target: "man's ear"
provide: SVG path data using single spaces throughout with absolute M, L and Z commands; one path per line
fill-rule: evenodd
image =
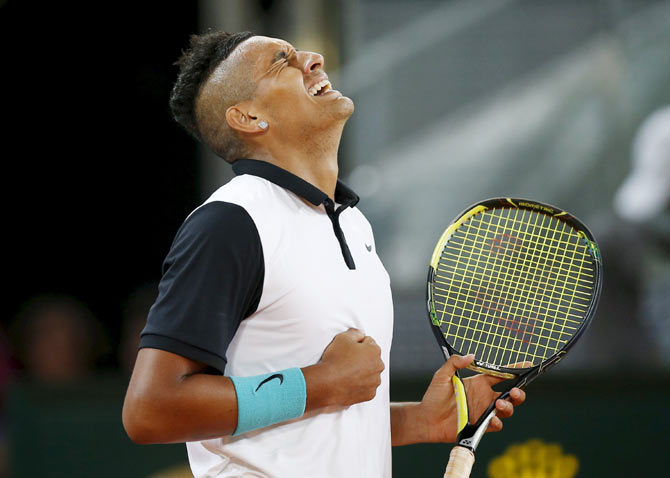
M 267 123 L 250 111 L 249 104 L 243 103 L 231 106 L 227 109 L 225 114 L 226 120 L 231 129 L 244 133 L 259 133 L 267 130 Z M 264 128 L 258 125 L 260 124 L 265 124 Z

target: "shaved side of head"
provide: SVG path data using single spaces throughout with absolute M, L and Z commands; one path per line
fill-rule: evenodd
M 247 155 L 246 147 L 239 137 L 228 125 L 225 119 L 225 112 L 228 107 L 252 97 L 255 91 L 252 70 L 242 63 L 243 58 L 236 52 L 237 46 L 255 35 L 250 32 L 231 33 L 221 32 L 191 36 L 189 51 L 185 51 L 177 63 L 181 69 L 171 94 L 170 105 L 175 120 L 195 137 L 211 147 L 214 152 L 225 160 L 231 162 Z
M 243 54 L 244 44 L 234 50 L 227 59 L 218 65 L 203 85 L 195 103 L 195 115 L 199 131 L 204 141 L 211 146 L 216 153 L 228 162 L 232 162 L 237 159 L 248 156 L 248 152 L 238 133 L 231 128 L 226 120 L 226 110 L 230 107 L 252 98 L 256 90 L 256 83 L 253 77 L 253 67 Z

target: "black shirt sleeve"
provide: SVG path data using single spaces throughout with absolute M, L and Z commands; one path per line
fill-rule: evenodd
M 226 363 L 226 351 L 241 321 L 255 311 L 260 301 L 264 277 L 264 262 L 261 242 L 255 224 L 245 209 L 238 205 L 219 201 L 214 201 L 201 207 L 191 214 L 178 231 L 169 253 L 163 265 L 163 276 L 159 285 L 159 296 L 149 312 L 146 326 L 141 335 L 140 348 L 154 348 L 168 351 L 208 365 L 223 373 Z

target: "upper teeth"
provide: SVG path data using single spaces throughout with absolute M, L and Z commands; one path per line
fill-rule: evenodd
M 308 89 L 308 93 L 313 96 L 314 96 L 322 89 L 324 89 L 324 92 L 330 89 L 331 89 L 331 85 L 329 81 L 327 80 L 322 80 L 314 85 Z

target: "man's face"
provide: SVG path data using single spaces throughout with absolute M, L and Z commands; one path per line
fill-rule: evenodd
M 258 86 L 253 100 L 258 117 L 267 120 L 271 127 L 279 127 L 282 131 L 306 134 L 316 129 L 326 128 L 336 122 L 343 122 L 353 113 L 353 102 L 338 91 L 333 89 L 324 70 L 324 60 L 321 55 L 313 52 L 297 51 L 288 43 L 282 40 L 265 37 L 252 37 L 238 47 L 253 71 L 253 78 Z

